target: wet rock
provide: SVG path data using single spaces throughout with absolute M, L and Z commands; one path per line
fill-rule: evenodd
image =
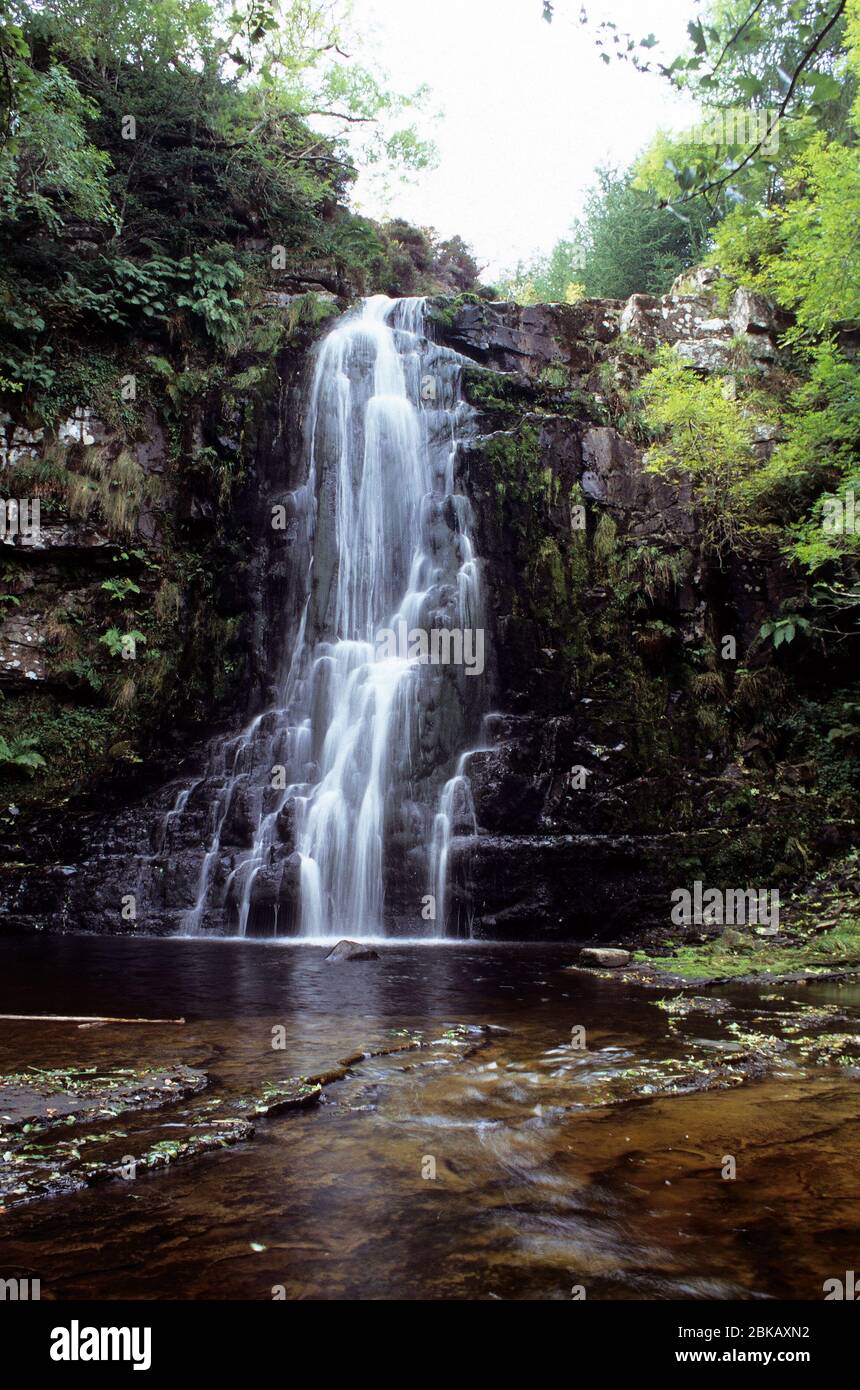
M 6 1075 L 0 1078 L 0 1137 L 25 1130 L 29 1133 L 63 1124 L 71 1117 L 84 1122 L 100 1117 L 157 1108 L 195 1094 L 206 1087 L 208 1080 L 205 1072 L 183 1065 L 149 1071 L 123 1067 L 99 1070 L 94 1066 L 41 1070 L 33 1068 L 26 1072 Z
M 314 1104 L 320 1099 L 322 1092 L 322 1077 L 293 1077 L 281 1082 L 267 1083 L 261 1095 L 255 1099 L 253 1106 L 254 1114 L 267 1117 L 280 1114 L 286 1111 Z M 339 1079 L 346 1073 L 338 1069 L 326 1075 L 325 1080 L 329 1082 Z
M 598 835 L 484 835 L 453 838 L 450 848 L 449 867 L 451 925 L 473 923 L 473 935 L 498 940 L 563 939 L 608 936 L 617 939 L 631 930 L 630 903 L 636 903 L 638 915 L 659 911 L 666 900 L 667 846 L 657 837 Z
M 294 801 L 287 801 L 278 813 L 276 821 L 276 826 L 278 837 L 283 844 L 290 846 L 294 845 L 296 836 L 296 810 Z
M 596 361 L 598 344 L 609 342 L 619 332 L 620 301 L 584 299 L 572 305 L 558 304 L 524 306 L 501 302 L 462 305 L 447 322 L 445 302 L 440 300 L 441 311 L 437 332 L 452 346 L 494 370 L 522 373 L 535 378 L 549 366 L 563 366 L 574 373 L 587 373 Z
M 221 841 L 223 845 L 250 848 L 253 844 L 260 811 L 258 790 L 247 780 L 237 782 L 234 787 L 221 831 Z
M 586 948 L 580 951 L 579 959 L 580 963 L 605 968 L 618 968 L 628 965 L 632 959 L 631 952 L 622 949 L 606 947 Z
M 368 960 L 375 960 L 379 959 L 378 953 L 367 945 L 344 939 L 337 943 L 325 957 L 325 961 L 329 963 L 339 963 L 347 961 Z

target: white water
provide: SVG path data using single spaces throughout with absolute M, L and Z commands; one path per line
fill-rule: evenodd
M 282 662 L 278 705 L 259 716 L 216 754 L 223 780 L 211 807 L 210 836 L 200 867 L 194 907 L 185 914 L 183 933 L 205 930 L 207 909 L 226 904 L 239 935 L 247 934 L 253 914 L 270 913 L 272 935 L 286 929 L 305 938 L 379 937 L 386 932 L 386 861 L 392 840 L 419 850 L 418 892 L 402 894 L 414 933 L 446 934 L 448 853 L 455 816 L 470 799 L 460 751 L 468 732 L 467 706 L 480 680 L 403 653 L 393 656 L 379 650 L 382 629 L 478 629 L 482 621 L 480 570 L 469 534 L 470 505 L 454 491 L 458 440 L 472 413 L 460 396 L 461 357 L 426 341 L 423 301 L 374 297 L 343 318 L 317 348 L 304 425 L 308 480 L 295 498 L 304 511 L 312 556 L 307 598 L 295 644 Z M 232 855 L 221 841 L 236 795 L 251 803 L 256 824 L 251 848 Z M 421 919 L 428 892 L 436 899 L 435 921 Z M 290 817 L 290 846 L 283 833 L 284 816 Z M 170 812 L 180 816 L 188 796 Z

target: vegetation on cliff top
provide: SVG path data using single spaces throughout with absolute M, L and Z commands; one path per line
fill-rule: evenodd
M 581 220 L 545 261 L 523 270 L 511 288 L 523 296 L 564 298 L 566 287 L 592 293 L 665 292 L 684 263 L 683 241 L 720 270 L 715 314 L 726 310 L 736 288 L 763 292 L 784 314 L 783 369 L 763 376 L 741 335 L 731 365 L 707 379 L 666 352 L 646 379 L 639 400 L 641 424 L 655 441 L 649 465 L 664 474 L 692 476 L 709 547 L 715 553 L 765 559 L 780 551 L 797 575 L 808 579 L 807 598 L 774 615 L 761 637 L 779 646 L 806 635 L 831 650 L 860 631 L 860 364 L 860 246 L 855 230 L 860 219 L 860 7 L 858 0 L 714 1 L 689 22 L 689 47 L 670 63 L 654 64 L 652 39 L 637 41 L 608 20 L 592 30 L 607 62 L 612 54 L 647 71 L 654 69 L 701 104 L 700 120 L 682 133 L 660 132 L 626 175 L 601 174 Z M 676 226 L 676 241 L 664 240 L 663 223 Z
M 306 0 L 283 4 L 190 0 L 12 0 L 0 10 L 0 411 L 6 443 L 15 441 L 15 495 L 39 499 L 43 524 L 89 524 L 112 543 L 61 558 L 62 575 L 45 570 L 34 592 L 33 561 L 25 549 L 9 547 L 0 583 L 5 614 L 25 613 L 32 593 L 53 610 L 39 632 L 51 679 L 0 701 L 1 768 L 16 803 L 55 797 L 113 767 L 127 769 L 146 756 L 160 725 L 208 720 L 248 677 L 240 591 L 252 552 L 236 503 L 248 480 L 262 403 L 275 391 L 277 353 L 306 346 L 341 297 L 367 292 L 470 292 L 479 270 L 466 244 L 396 220 L 380 226 L 350 210 L 347 195 L 360 165 L 409 173 L 426 167 L 435 155 L 411 122 L 424 94 L 400 95 L 361 58 L 357 36 L 345 27 L 346 6 Z M 147 450 L 163 435 L 160 459 L 148 463 Z M 89 434 L 92 419 L 107 433 Z

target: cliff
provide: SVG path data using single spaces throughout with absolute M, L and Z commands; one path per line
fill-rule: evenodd
M 458 488 L 470 498 L 485 588 L 493 711 L 469 764 L 478 834 L 464 817 L 451 848 L 451 889 L 457 923 L 485 936 L 619 936 L 667 921 L 670 888 L 701 876 L 719 885 L 791 884 L 849 844 L 856 828 L 850 782 L 831 778 L 813 708 L 825 690 L 812 664 L 783 669 L 758 642 L 761 625 L 798 586 L 777 555 L 763 550 L 719 562 L 707 554 L 690 483 L 649 472 L 649 443 L 636 390 L 661 344 L 672 344 L 702 378 L 718 371 L 729 384 L 736 364 L 779 389 L 779 322 L 767 302 L 740 290 L 721 311 L 710 272 L 703 270 L 663 297 L 524 307 L 463 296 L 432 301 L 434 336 L 469 359 L 463 385 L 476 414 L 473 436 L 460 454 Z M 189 902 L 207 838 L 213 788 L 206 778 L 206 741 L 234 733 L 272 698 L 273 652 L 291 640 L 299 620 L 302 538 L 291 496 L 301 481 L 300 429 L 307 349 L 336 309 L 332 294 L 302 284 L 261 304 L 257 344 L 191 398 L 181 377 L 151 365 L 146 404 L 110 418 L 96 382 L 53 432 L 6 430 L 8 478 L 41 479 L 46 506 L 39 544 L 10 544 L 12 568 L 0 645 L 4 728 L 32 738 L 46 765 L 32 774 L 10 765 L 4 774 L 4 924 L 11 929 L 174 930 L 177 904 Z M 122 914 L 123 896 L 135 892 L 142 859 L 159 866 L 134 918 Z M 765 428 L 754 447 L 765 459 L 779 435 Z M 171 816 L 187 788 L 178 841 L 170 836 Z M 136 651 L 128 661 L 120 644 L 137 631 Z

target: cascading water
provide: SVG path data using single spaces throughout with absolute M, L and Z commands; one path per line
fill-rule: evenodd
M 193 907 L 184 914 L 183 932 L 205 930 L 207 911 L 222 907 L 241 936 L 252 930 L 317 938 L 384 935 L 393 914 L 410 934 L 446 932 L 448 846 L 465 804 L 475 824 L 462 750 L 476 730 L 482 699 L 483 639 L 480 570 L 469 534 L 470 504 L 454 491 L 457 451 L 473 416 L 459 389 L 464 359 L 426 339 L 424 300 L 372 297 L 344 317 L 317 347 L 305 414 L 306 483 L 291 499 L 307 530 L 309 557 L 307 593 L 296 639 L 280 668 L 277 703 L 215 752 L 206 779 L 218 778 Z M 237 819 L 237 806 L 252 830 L 238 850 L 225 832 Z M 168 814 L 172 820 L 184 814 L 187 792 Z

